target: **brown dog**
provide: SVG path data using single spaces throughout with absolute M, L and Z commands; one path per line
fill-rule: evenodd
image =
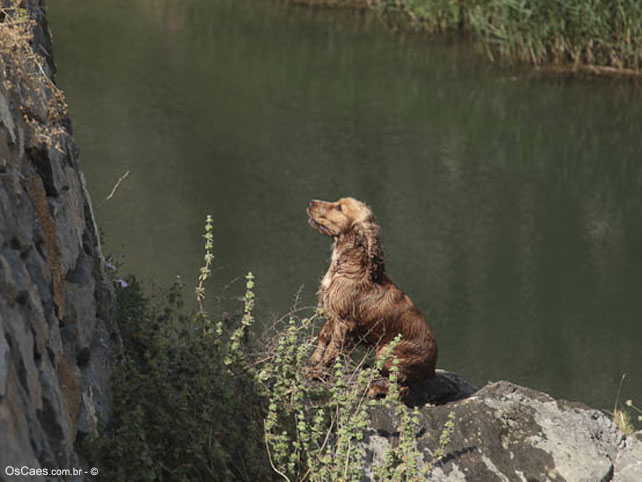
M 326 321 L 319 334 L 317 347 L 310 360 L 311 366 L 308 370 L 308 376 L 319 377 L 332 364 L 340 352 L 360 343 L 374 347 L 378 357 L 386 352 L 386 348 L 399 333 L 402 337 L 392 353 L 397 360 L 399 369 L 398 380 L 403 395 L 407 394 L 409 384 L 433 376 L 437 355 L 437 345 L 429 325 L 413 303 L 386 275 L 380 240 L 380 230 L 369 207 L 354 198 L 343 198 L 333 203 L 315 200 L 308 202 L 309 223 L 322 234 L 332 237 L 334 242 L 330 266 L 322 281 L 318 292 L 319 304 L 323 309 Z M 385 395 L 387 391 L 387 384 L 374 384 L 370 391 L 370 396 Z M 393 361 L 389 358 L 383 368 L 383 375 L 388 376 Z

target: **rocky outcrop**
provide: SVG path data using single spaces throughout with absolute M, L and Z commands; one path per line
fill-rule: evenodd
M 470 385 L 453 375 L 441 372 L 431 384 L 432 396 L 440 405 L 420 405 L 420 424 L 422 428 L 417 438 L 417 447 L 426 461 L 430 461 L 439 444 L 439 438 L 450 413 L 454 413 L 455 428 L 444 458 L 435 466 L 431 480 L 439 481 L 498 482 L 526 481 L 629 482 L 642 481 L 642 432 L 625 437 L 610 419 L 601 412 L 579 404 L 554 399 L 543 393 L 506 382 L 490 383 L 472 394 Z M 384 409 L 377 409 L 373 414 L 373 422 L 364 446 L 369 462 L 366 472 L 380 463 L 387 448 L 395 444 L 399 435 L 394 428 L 398 425 L 394 414 Z M 448 396 L 455 401 L 445 403 Z
M 10 76 L 25 75 L 12 65 L 0 77 L 0 224 L 0 480 L 81 480 L 64 475 L 45 477 L 45 470 L 82 468 L 75 448 L 81 435 L 95 430 L 98 418 L 108 419 L 111 340 L 117 333 L 112 325 L 113 291 L 104 273 L 99 239 L 78 158 L 78 150 L 72 138 L 68 118 L 58 119 L 54 140 L 48 138 L 46 104 L 55 93 L 45 85 L 39 87 L 37 78 L 32 84 Z M 35 20 L 30 48 L 44 57 L 39 68 L 48 79 L 54 74 L 43 0 L 26 1 L 29 17 Z M 16 475 L 15 470 L 35 469 L 34 476 Z

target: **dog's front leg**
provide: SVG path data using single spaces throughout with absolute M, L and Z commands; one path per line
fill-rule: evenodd
M 320 363 L 324 368 L 328 368 L 333 365 L 337 357 L 346 347 L 346 341 L 349 330 L 349 325 L 343 320 L 338 319 L 333 321 L 332 326 L 332 332 L 322 357 Z
M 324 360 L 328 346 L 332 338 L 334 330 L 333 327 L 333 322 L 331 319 L 327 319 L 320 331 L 317 340 L 317 346 L 309 361 L 309 365 L 303 368 L 302 372 L 307 378 L 320 380 L 324 378 L 325 370 L 322 361 Z
M 336 320 L 332 318 L 328 319 L 321 329 L 318 338 L 316 349 L 310 359 L 310 366 L 305 369 L 304 373 L 307 377 L 319 379 L 323 377 L 327 369 L 331 367 L 339 354 L 344 348 L 348 331 L 348 325 L 341 320 Z
M 333 323 L 331 319 L 328 319 L 324 324 L 321 329 L 318 336 L 317 342 L 317 346 L 313 354 L 310 359 L 310 364 L 314 366 L 319 365 L 324 358 L 325 353 L 328 346 L 333 335 Z

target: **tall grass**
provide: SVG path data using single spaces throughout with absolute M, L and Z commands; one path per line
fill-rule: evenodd
M 637 429 L 636 425 L 633 421 L 634 415 L 637 419 L 637 422 L 642 422 L 642 409 L 634 405 L 633 401 L 630 399 L 625 402 L 626 409 L 620 403 L 620 397 L 626 374 L 623 374 L 621 378 L 612 412 L 605 412 L 611 415 L 614 422 L 623 433 L 627 435 L 634 433 Z M 637 411 L 637 415 L 633 413 Z
M 565 64 L 608 67 L 619 70 L 626 69 L 639 70 L 642 57 L 642 2 L 638 0 L 553 0 L 538 2 L 531 2 L 523 0 L 495 0 L 484 3 L 480 2 L 467 12 L 466 24 L 486 42 L 490 54 L 494 46 L 502 56 L 528 62 L 535 65 L 554 64 Z
M 462 32 L 469 33 L 482 42 L 489 57 L 515 62 L 529 63 L 536 66 L 559 66 L 604 71 L 640 73 L 642 66 L 642 0 L 397 0 L 371 0 L 370 5 L 390 23 L 401 24 L 430 32 Z

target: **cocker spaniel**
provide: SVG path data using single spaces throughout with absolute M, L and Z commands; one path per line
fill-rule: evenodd
M 323 310 L 326 321 L 319 333 L 317 347 L 310 359 L 307 375 L 314 378 L 320 377 L 334 362 L 338 354 L 359 344 L 374 347 L 377 357 L 382 356 L 396 336 L 401 334 L 401 340 L 391 352 L 398 361 L 398 381 L 402 395 L 407 395 L 409 385 L 433 375 L 437 357 L 437 345 L 430 326 L 410 298 L 399 289 L 385 274 L 385 267 L 380 240 L 380 229 L 370 208 L 366 204 L 349 197 L 333 202 L 313 200 L 308 203 L 309 224 L 320 233 L 333 238 L 333 249 L 329 268 L 322 280 L 318 293 L 318 301 Z M 385 396 L 388 391 L 388 383 L 377 383 L 372 385 L 369 393 L 370 397 Z M 381 374 L 388 377 L 393 357 L 388 357 Z

